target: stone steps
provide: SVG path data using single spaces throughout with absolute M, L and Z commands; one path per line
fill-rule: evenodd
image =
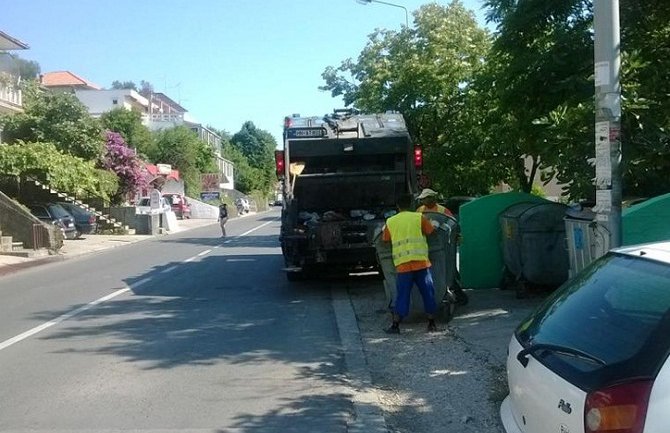
M 45 184 L 35 179 L 30 179 L 34 184 L 42 189 L 59 198 L 72 203 L 91 213 L 97 217 L 98 221 L 117 230 L 122 230 L 126 232 L 126 234 L 135 234 L 129 231 L 134 230 L 123 224 L 112 217 L 101 212 L 90 206 L 82 201 L 56 190 Z

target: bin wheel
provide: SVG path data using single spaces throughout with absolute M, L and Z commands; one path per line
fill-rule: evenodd
M 528 297 L 529 295 L 529 289 L 527 284 L 528 283 L 522 280 L 518 280 L 520 281 L 517 281 L 515 287 L 515 291 L 516 299 L 524 299 Z
M 469 298 L 468 296 L 460 286 L 461 285 L 458 285 L 454 287 L 453 291 L 455 298 L 455 303 L 460 306 L 464 306 L 468 304 L 469 302 Z
M 517 282 L 515 277 L 509 270 L 506 266 L 505 266 L 500 284 L 500 289 L 502 290 L 506 290 L 511 288 L 515 286 Z

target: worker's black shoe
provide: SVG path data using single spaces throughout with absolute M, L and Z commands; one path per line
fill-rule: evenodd
M 427 332 L 437 332 L 438 329 L 434 320 L 429 320 L 427 328 Z
M 398 323 L 393 323 L 389 328 L 385 329 L 385 333 L 390 334 L 400 334 L 400 330 L 399 325 Z

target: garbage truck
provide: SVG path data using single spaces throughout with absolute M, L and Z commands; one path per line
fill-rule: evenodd
M 378 114 L 362 114 L 352 110 L 336 110 L 326 116 L 302 117 L 298 115 L 286 116 L 284 126 L 283 149 L 275 151 L 277 174 L 282 183 L 283 203 L 281 221 L 280 241 L 288 280 L 292 281 L 321 275 L 325 271 L 349 272 L 379 270 L 373 239 L 385 224 L 385 219 L 394 214 L 398 197 L 403 194 L 416 194 L 417 182 L 423 160 L 421 147 L 412 143 L 403 115 L 393 112 Z

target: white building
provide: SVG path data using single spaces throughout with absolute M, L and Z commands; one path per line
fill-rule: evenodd
M 120 108 L 141 113 L 143 124 L 153 131 L 163 130 L 180 126 L 184 126 L 192 130 L 202 140 L 211 146 L 215 157 L 221 181 L 220 188 L 227 190 L 234 189 L 234 164 L 221 156 L 221 137 L 215 132 L 198 122 L 190 116 L 186 109 L 163 93 L 155 92 L 142 94 L 132 89 L 113 89 L 105 90 L 70 72 L 61 71 L 43 75 L 43 85 L 52 89 L 69 90 L 87 107 L 89 113 L 94 117 L 99 117 L 104 113 Z
M 2 56 L 0 64 L 0 113 L 17 113 L 23 111 L 22 104 L 22 93 L 18 85 L 20 80 L 19 76 L 12 66 L 14 63 L 12 57 L 6 53 L 2 53 L 2 51 L 24 50 L 29 48 L 28 45 L 16 39 L 1 31 L 0 32 L 0 56 Z
M 134 90 L 130 89 L 92 90 L 81 90 L 77 89 L 73 92 L 77 98 L 81 102 L 87 107 L 89 113 L 94 117 L 100 117 L 103 113 L 111 111 L 119 108 L 131 111 L 137 111 L 143 114 L 149 113 L 149 100 Z

